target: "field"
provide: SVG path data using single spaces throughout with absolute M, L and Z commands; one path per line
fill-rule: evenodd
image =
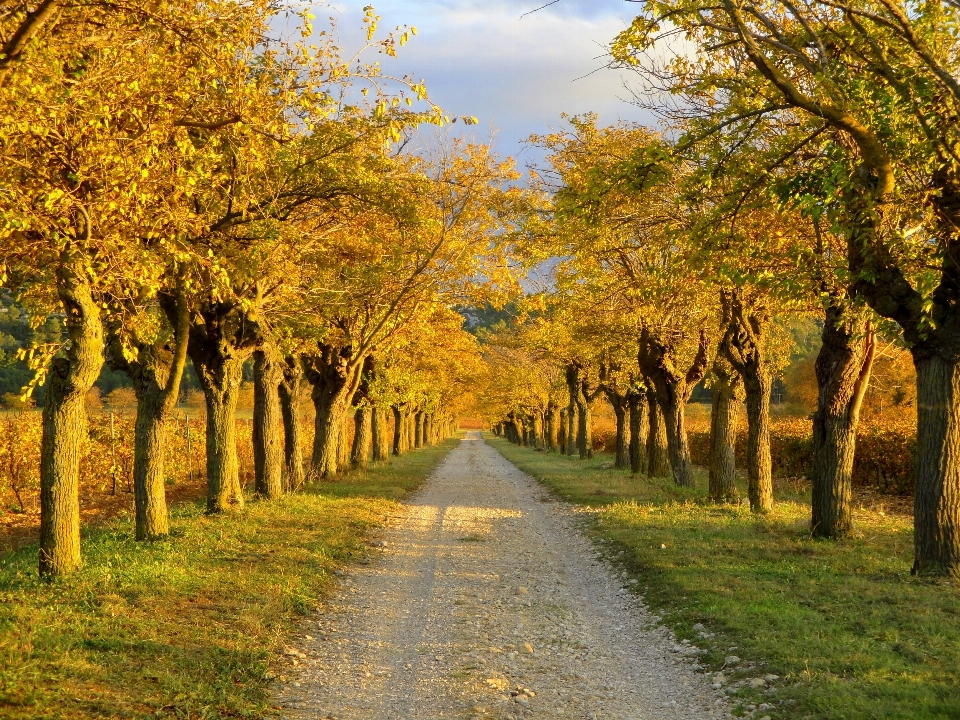
M 369 534 L 386 522 L 401 498 L 420 485 L 456 441 L 449 440 L 358 473 L 268 503 L 252 501 L 240 515 L 207 517 L 198 502 L 186 502 L 173 508 L 171 538 L 152 544 L 134 543 L 130 518 L 120 517 L 83 531 L 84 569 L 50 585 L 36 577 L 36 546 L 30 545 L 0 555 L 0 717 L 15 719 L 263 717 L 270 714 L 269 681 L 285 667 L 280 651 L 302 617 L 322 609 L 323 600 L 336 588 L 336 569 L 350 562 L 362 562 Z
M 609 454 L 584 462 L 515 446 L 501 439 L 489 439 L 504 456 L 586 511 L 592 535 L 605 546 L 612 560 L 622 566 L 646 600 L 681 637 L 709 651 L 703 659 L 714 671 L 722 669 L 732 686 L 744 679 L 772 673 L 781 677 L 767 691 L 740 686 L 733 689 L 740 715 L 766 704 L 754 717 L 830 720 L 922 720 L 960 717 L 960 587 L 912 577 L 912 520 L 890 499 L 873 493 L 855 496 L 856 536 L 842 543 L 815 541 L 809 537 L 809 499 L 801 484 L 784 480 L 776 483 L 777 506 L 768 517 L 756 518 L 744 507 L 715 506 L 705 502 L 705 477 L 698 468 L 698 488 L 686 491 L 667 480 L 649 479 L 609 468 Z M 735 669 L 723 663 L 732 654 L 743 660 Z
M 914 411 L 897 414 L 891 411 L 862 418 L 859 428 L 853 475 L 854 486 L 889 495 L 912 495 L 914 484 L 913 472 L 916 441 L 916 417 Z M 773 474 L 779 477 L 805 481 L 812 458 L 811 418 L 787 414 L 774 414 L 771 418 L 770 446 Z M 687 429 L 691 456 L 694 463 L 705 466 L 708 462 L 710 428 L 709 405 L 695 404 L 687 405 Z M 612 418 L 601 412 L 594 437 L 597 450 L 616 446 Z M 746 422 L 741 412 L 736 445 L 737 465 L 742 468 L 746 463 Z

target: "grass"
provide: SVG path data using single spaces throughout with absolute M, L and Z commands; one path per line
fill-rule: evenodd
M 456 442 L 451 440 L 370 469 L 274 502 L 251 502 L 243 512 L 231 516 L 207 517 L 199 504 L 185 504 L 173 509 L 171 538 L 153 544 L 134 543 L 129 518 L 83 533 L 84 567 L 81 571 L 51 584 L 36 579 L 36 546 L 0 555 L 0 718 L 256 718 L 274 714 L 270 704 L 270 679 L 282 669 L 277 653 L 302 617 L 314 611 L 335 587 L 335 569 L 362 557 L 369 533 L 397 509 L 397 501 L 419 486 Z
M 564 499 L 590 510 L 592 534 L 635 581 L 647 604 L 681 637 L 709 651 L 701 660 L 714 671 L 722 668 L 725 656 L 735 654 L 744 660 L 734 678 L 757 677 L 772 673 L 782 677 L 770 691 L 740 688 L 734 698 L 738 715 L 763 701 L 777 707 L 756 712 L 755 717 L 831 720 L 960 719 L 960 592 L 956 586 L 912 577 L 912 518 L 861 509 L 855 513 L 856 536 L 843 542 L 815 541 L 809 535 L 809 496 L 796 488 L 778 488 L 778 505 L 770 515 L 756 518 L 745 507 L 715 506 L 705 501 L 706 478 L 700 470 L 697 489 L 678 488 L 671 481 L 631 476 L 628 472 L 598 467 L 610 456 L 581 461 L 519 448 L 499 439 L 488 439 L 495 448 L 522 469 L 540 479 Z M 696 623 L 704 624 L 712 639 L 693 631 Z

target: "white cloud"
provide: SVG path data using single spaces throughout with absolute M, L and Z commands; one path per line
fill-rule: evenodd
M 563 0 L 531 15 L 520 15 L 539 6 L 526 0 L 460 0 L 452 2 L 429 0 L 389 0 L 374 4 L 384 30 L 403 24 L 416 26 L 419 34 L 399 52 L 399 59 L 384 61 L 384 69 L 394 74 L 409 74 L 425 80 L 432 99 L 452 114 L 477 116 L 483 129 L 492 125 L 500 130 L 497 143 L 502 153 L 516 153 L 519 141 L 532 133 L 559 126 L 561 113 L 597 112 L 605 123 L 623 119 L 652 122 L 652 117 L 619 99 L 628 95 L 622 84 L 630 75 L 603 68 L 605 47 L 632 17 L 630 4 L 615 0 Z M 364 2 L 345 1 L 328 8 L 317 8 L 319 18 L 332 8 L 345 44 L 355 46 L 362 42 L 360 24 Z

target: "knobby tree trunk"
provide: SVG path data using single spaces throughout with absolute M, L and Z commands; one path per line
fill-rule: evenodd
M 382 407 L 375 406 L 371 408 L 371 432 L 372 458 L 374 462 L 382 462 L 388 459 L 390 452 L 390 442 L 389 425 L 386 412 Z
M 772 466 L 770 451 L 769 428 L 769 409 L 772 377 L 765 358 L 765 337 L 770 321 L 769 315 L 763 306 L 745 307 L 738 290 L 728 294 L 731 311 L 731 318 L 720 346 L 721 350 L 743 381 L 748 426 L 747 453 L 748 494 L 752 512 L 767 513 L 773 508 Z
M 299 356 L 288 356 L 283 363 L 282 381 L 279 386 L 279 394 L 284 430 L 284 451 L 286 486 L 286 492 L 294 492 L 306 482 L 302 446 L 302 429 L 299 408 L 299 401 L 304 379 L 303 363 Z
M 685 425 L 685 406 L 695 386 L 704 375 L 709 362 L 708 345 L 705 331 L 701 331 L 696 355 L 690 367 L 685 373 L 676 368 L 668 347 L 651 333 L 647 327 L 641 331 L 638 361 L 641 369 L 654 388 L 661 414 L 660 423 L 665 427 L 670 465 L 675 483 L 681 486 L 694 487 L 694 480 Z M 651 411 L 651 430 L 653 416 Z
M 560 410 L 559 417 L 560 423 L 558 429 L 558 453 L 566 454 L 568 431 L 568 408 L 565 407 Z
M 577 416 L 578 421 L 577 438 L 579 457 L 585 459 L 593 457 L 592 420 L 592 410 L 598 391 L 592 388 L 589 379 L 582 377 L 579 386 L 579 391 L 576 398 Z
M 305 368 L 305 376 L 312 386 L 311 394 L 316 412 L 314 445 L 312 456 L 312 474 L 323 479 L 334 479 L 341 466 L 342 456 L 347 454 L 344 450 L 344 432 L 347 415 L 353 398 L 361 381 L 363 359 L 354 357 L 349 347 L 342 348 L 320 343 L 318 347 L 319 352 L 310 356 Z
M 648 477 L 669 477 L 671 471 L 669 458 L 667 433 L 659 403 L 655 390 L 651 389 L 647 393 L 647 400 L 649 429 L 647 441 Z
M 414 414 L 414 445 L 418 450 L 424 446 L 424 424 L 425 414 L 421 409 Z
M 416 448 L 416 412 L 418 411 L 412 410 L 407 416 L 405 420 L 406 424 L 406 434 L 405 445 L 408 450 L 412 450 Z
M 550 452 L 557 452 L 558 446 L 561 419 L 559 408 L 553 400 L 549 400 L 545 416 L 544 431 L 544 437 L 545 449 Z
M 840 539 L 852 533 L 852 475 L 860 407 L 869 383 L 875 348 L 875 337 L 872 327 L 862 314 L 838 301 L 827 306 L 822 338 L 823 342 L 815 364 L 818 387 L 818 403 L 813 419 L 812 504 L 811 532 L 814 537 Z
M 392 449 L 393 455 L 398 456 L 402 455 L 405 451 L 404 444 L 404 409 L 394 404 L 391 408 L 394 420 L 393 431 Z
M 711 422 L 709 453 L 709 498 L 715 502 L 739 502 L 739 495 L 736 488 L 736 472 L 735 449 L 738 407 L 741 400 L 741 380 L 727 359 L 725 354 L 721 349 L 714 361 L 712 370 L 713 376 Z M 725 317 L 725 322 L 729 322 L 729 317 Z
M 235 357 L 224 359 L 217 371 L 201 382 L 204 391 L 206 411 L 206 466 L 208 483 L 207 512 L 213 514 L 244 507 L 244 499 L 239 477 L 239 464 L 236 441 L 236 409 L 242 376 L 243 360 Z M 198 368 L 198 376 L 203 371 Z
M 279 389 L 283 378 L 283 364 L 272 348 L 258 350 L 254 354 L 254 388 L 253 439 L 255 478 L 255 491 L 260 498 L 275 499 L 284 493 L 284 444 L 282 435 L 283 421 Z
M 917 397 L 918 421 L 914 507 L 915 517 L 915 559 L 913 573 L 920 574 L 960 576 L 960 401 L 960 363 L 957 358 L 931 354 L 922 354 L 914 351 L 914 362 L 917 373 Z
M 242 508 L 244 501 L 240 480 L 236 441 L 235 414 L 242 376 L 243 363 L 260 343 L 259 327 L 233 305 L 210 303 L 192 310 L 188 350 L 205 397 L 206 423 L 207 512 L 212 514 Z
M 577 402 L 580 390 L 581 370 L 580 366 L 574 362 L 569 362 L 566 368 L 566 380 L 568 392 L 568 403 L 566 417 L 566 455 L 573 457 L 577 451 L 578 409 Z
M 103 364 L 104 339 L 100 312 L 80 263 L 66 252 L 56 271 L 57 294 L 65 312 L 65 324 L 70 342 L 65 351 L 65 357 L 57 358 L 51 363 L 42 413 L 41 470 L 41 514 L 39 570 L 41 576 L 56 576 L 75 570 L 80 564 L 79 473 L 80 450 L 86 426 L 85 396 L 98 377 Z
M 362 469 L 367 467 L 371 446 L 371 409 L 367 404 L 356 409 L 354 416 L 354 437 L 351 452 L 350 460 L 353 467 Z
M 647 409 L 648 408 L 646 394 L 639 390 L 631 390 L 627 395 L 627 400 L 629 415 L 630 438 L 629 443 L 629 459 L 631 472 L 636 474 L 648 470 L 647 451 L 647 444 L 649 424 Z
M 123 371 L 130 377 L 137 400 L 133 465 L 135 512 L 135 536 L 137 540 L 156 540 L 167 536 L 169 532 L 168 510 L 165 495 L 165 458 L 169 420 L 177 400 L 186 359 L 189 330 L 189 310 L 179 285 L 174 298 L 162 293 L 160 303 L 171 326 L 164 328 L 160 337 L 141 342 L 137 337 L 127 338 L 137 350 L 136 359 L 129 360 L 124 356 L 119 327 L 112 330 L 107 359 L 111 369 Z

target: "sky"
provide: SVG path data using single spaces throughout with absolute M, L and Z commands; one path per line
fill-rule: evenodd
M 385 72 L 424 79 L 431 99 L 451 115 L 475 116 L 480 122 L 471 131 L 480 140 L 494 139 L 499 154 L 515 156 L 522 165 L 538 159 L 538 153 L 521 143 L 528 135 L 562 128 L 561 113 L 576 114 L 596 112 L 604 124 L 623 119 L 653 124 L 653 117 L 628 102 L 624 82 L 631 83 L 630 73 L 604 68 L 605 46 L 631 21 L 636 6 L 622 0 L 564 0 L 524 17 L 547 0 L 373 0 L 383 33 L 401 24 L 417 27 L 417 35 L 398 51 L 398 59 L 382 58 Z M 363 43 L 362 18 L 366 1 L 336 0 L 329 5 L 316 5 L 316 29 L 322 27 L 324 18 L 334 16 L 344 47 L 352 49 Z

